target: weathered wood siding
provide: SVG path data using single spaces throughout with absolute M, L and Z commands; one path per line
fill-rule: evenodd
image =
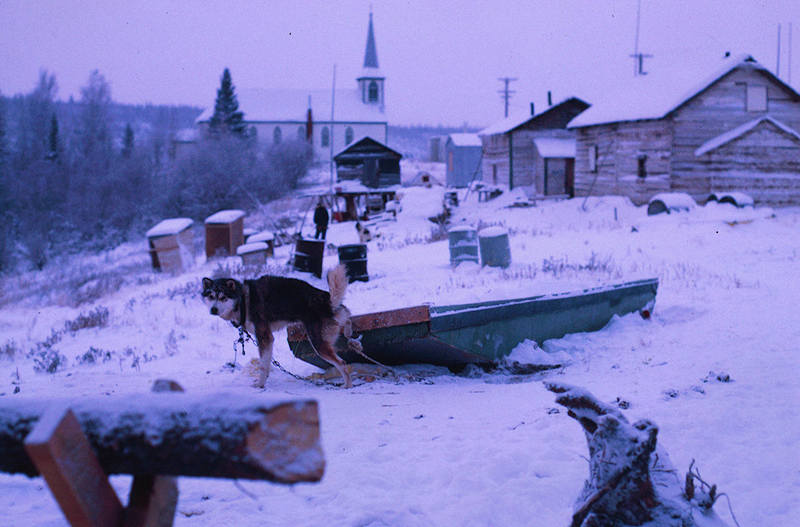
M 537 193 L 543 189 L 542 170 L 543 164 L 538 164 L 533 139 L 537 137 L 575 137 L 575 132 L 566 130 L 567 123 L 587 108 L 588 104 L 576 98 L 572 98 L 543 112 L 528 122 L 508 132 L 481 137 L 483 146 L 483 158 L 482 167 L 483 181 L 489 184 L 493 183 L 493 166 L 496 166 L 498 184 L 515 187 L 536 185 Z
M 509 165 L 508 136 L 504 134 L 497 134 L 489 136 L 485 136 L 481 138 L 483 151 L 482 164 L 482 182 L 489 184 L 509 185 Z M 496 172 L 497 178 L 495 182 L 493 176 Z
M 713 190 L 724 190 L 714 187 L 719 178 L 731 172 L 741 191 L 756 194 L 756 188 L 749 189 L 741 176 L 748 175 L 758 181 L 768 174 L 800 173 L 796 164 L 791 165 L 790 159 L 800 157 L 800 149 L 795 145 L 777 146 L 778 137 L 769 133 L 754 134 L 738 148 L 726 148 L 699 157 L 694 154 L 695 150 L 708 140 L 764 115 L 768 115 L 796 130 L 800 130 L 800 100 L 760 70 L 745 65 L 737 68 L 676 110 L 669 117 L 673 124 L 672 173 L 671 190 L 686 192 L 702 203 Z M 767 90 L 767 112 L 748 112 L 746 105 L 746 85 L 765 86 Z M 771 188 L 763 198 L 753 195 L 755 200 L 775 204 L 786 200 L 775 195 L 785 183 L 785 178 L 781 177 L 781 182 L 761 188 Z
M 576 151 L 575 176 L 575 196 L 598 195 L 626 195 L 636 204 L 646 203 L 653 194 L 670 190 L 670 161 L 672 137 L 671 122 L 662 120 L 652 120 L 593 126 L 579 129 Z M 589 152 L 592 145 L 597 146 L 597 172 L 590 171 Z M 646 156 L 645 168 L 647 175 L 643 178 L 638 176 L 638 159 L 642 156 Z

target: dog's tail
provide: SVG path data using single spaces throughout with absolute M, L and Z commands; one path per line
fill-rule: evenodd
M 335 308 L 341 305 L 343 301 L 348 284 L 348 280 L 345 266 L 341 264 L 329 270 L 327 274 L 327 279 L 329 287 L 331 306 Z

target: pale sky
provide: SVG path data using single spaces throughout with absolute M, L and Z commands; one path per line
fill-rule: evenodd
M 363 60 L 369 11 L 372 4 L 379 64 L 386 77 L 386 99 L 389 124 L 432 124 L 485 126 L 504 117 L 498 77 L 508 76 L 520 79 L 513 83 L 512 114 L 528 110 L 531 100 L 543 105 L 549 89 L 555 102 L 574 95 L 589 101 L 610 82 L 632 78 L 637 0 L 549 0 L 510 1 L 445 0 L 229 1 L 0 0 L 0 92 L 6 96 L 32 91 L 41 67 L 55 73 L 59 86 L 58 99 L 77 98 L 92 69 L 98 69 L 110 83 L 115 102 L 212 106 L 222 70 L 229 66 L 236 88 L 290 88 L 331 89 L 334 63 L 337 89 L 353 88 Z M 789 81 L 789 23 L 793 24 L 792 86 L 800 90 L 800 0 L 642 0 L 639 51 L 655 55 L 645 62 L 645 70 L 655 71 L 679 67 L 696 67 L 703 78 L 704 65 L 728 52 L 750 54 L 774 72 L 777 64 L 778 23 L 782 25 L 780 77 Z

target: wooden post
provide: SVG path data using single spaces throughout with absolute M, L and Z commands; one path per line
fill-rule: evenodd
M 73 527 L 105 527 L 118 525 L 122 516 L 122 506 L 98 461 L 76 417 L 70 409 L 63 405 L 46 411 L 25 440 L 25 450 L 32 461 L 47 483 L 66 518 Z
M 173 525 L 179 492 L 176 477 L 156 475 L 135 475 L 131 487 L 127 506 L 124 515 L 123 527 L 169 527 Z M 167 379 L 159 379 L 154 382 L 151 392 L 184 392 L 183 388 L 175 381 Z

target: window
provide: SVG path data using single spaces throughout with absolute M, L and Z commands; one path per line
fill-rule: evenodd
M 297 137 L 299 141 L 303 141 L 306 139 L 306 135 L 305 126 L 302 125 L 298 127 L 297 133 Z
M 641 179 L 645 179 L 647 174 L 646 171 L 646 167 L 647 155 L 640 155 L 637 159 L 638 163 L 637 170 L 637 176 Z
M 353 141 L 354 137 L 354 133 L 352 127 L 348 126 L 345 131 L 345 140 L 346 144 L 350 144 Z
M 767 90 L 766 86 L 749 85 L 748 83 L 746 93 L 746 111 L 751 112 L 767 112 Z
M 328 147 L 330 144 L 330 132 L 328 127 L 327 126 L 322 128 L 321 135 L 321 146 L 324 147 Z
M 597 145 L 590 145 L 588 151 L 588 163 L 590 172 L 597 172 Z
M 282 139 L 282 132 L 280 128 L 276 126 L 273 131 L 273 142 L 276 144 L 280 143 Z
M 497 165 L 493 164 L 492 167 L 492 184 L 496 185 L 498 182 Z
M 371 81 L 368 88 L 368 102 L 378 102 L 379 98 L 378 86 L 376 81 Z

